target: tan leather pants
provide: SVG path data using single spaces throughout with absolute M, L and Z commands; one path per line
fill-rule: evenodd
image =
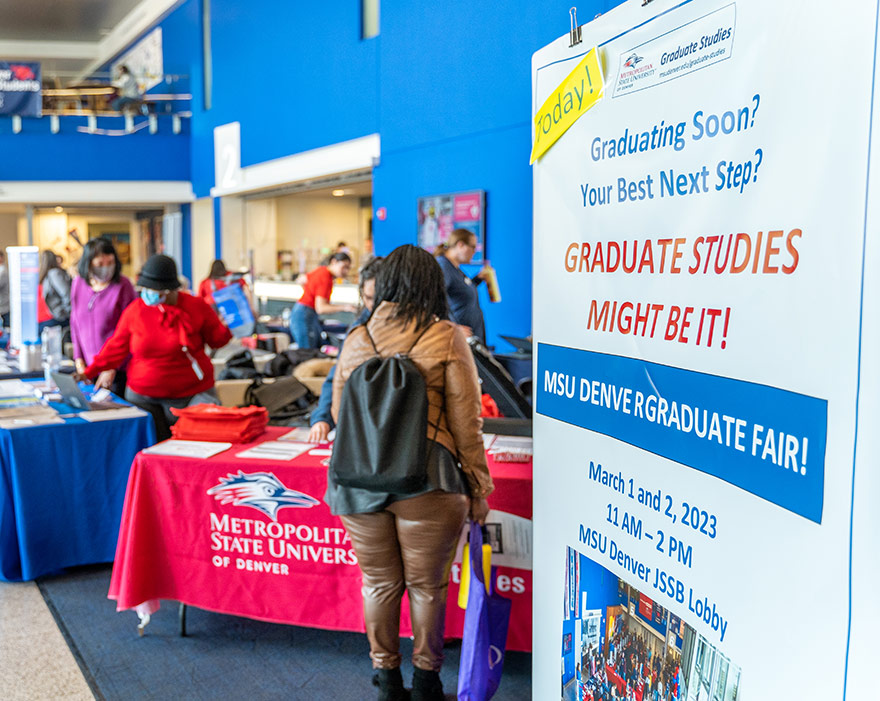
M 401 657 L 399 653 L 401 601 L 404 589 L 408 591 L 414 639 L 413 665 L 424 670 L 439 670 L 443 661 L 442 647 L 449 573 L 457 542 L 469 509 L 468 496 L 435 491 L 427 494 L 395 502 L 381 512 L 340 516 L 350 536 L 363 576 L 364 615 L 373 668 L 389 669 L 401 666 Z

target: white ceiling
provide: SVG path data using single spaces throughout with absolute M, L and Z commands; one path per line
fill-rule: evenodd
M 0 39 L 5 40 L 80 42 L 97 42 L 112 31 L 128 13 L 140 4 L 141 0 L 3 0 L 3 20 L 0 24 Z
M 182 0 L 0 0 L 2 19 L 0 23 L 0 60 L 40 61 L 44 78 L 58 74 L 67 79 L 84 77 L 114 57 Z
M 372 194 L 372 180 L 341 184 L 335 187 L 330 187 L 307 190 L 293 196 L 323 197 L 332 196 L 332 192 L 342 190 L 345 194 L 341 197 L 370 197 Z

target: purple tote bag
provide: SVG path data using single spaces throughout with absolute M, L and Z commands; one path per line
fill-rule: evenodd
M 470 527 L 469 542 L 471 577 L 464 626 L 458 682 L 458 701 L 489 701 L 496 691 L 501 680 L 511 606 L 511 601 L 497 594 L 490 582 L 490 593 L 486 592 L 482 562 L 483 533 L 479 524 L 472 522 Z M 494 567 L 492 579 L 494 583 Z

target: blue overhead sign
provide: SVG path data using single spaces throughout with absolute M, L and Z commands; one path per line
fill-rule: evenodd
M 0 115 L 16 115 L 30 117 L 40 117 L 42 110 L 42 97 L 41 68 L 40 63 L 0 61 Z

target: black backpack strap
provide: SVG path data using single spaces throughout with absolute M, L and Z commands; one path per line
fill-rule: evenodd
M 427 331 L 433 326 L 436 321 L 432 321 L 429 325 L 425 327 L 422 331 L 416 338 L 408 350 L 404 355 L 409 355 Z
M 366 323 L 362 325 L 364 329 L 376 355 L 381 358 L 381 356 L 369 331 Z
M 436 442 L 436 439 L 439 432 L 440 423 L 443 420 L 446 409 L 446 401 L 445 392 L 446 388 L 444 381 L 444 386 L 442 394 L 442 401 L 439 415 L 438 416 L 436 424 L 434 426 L 435 430 L 434 432 L 434 436 L 431 440 L 431 445 L 429 449 L 429 455 L 432 448 L 433 450 L 433 446 Z
M 437 322 L 433 321 L 422 330 L 411 345 L 409 349 L 404 353 L 402 355 L 408 356 L 427 331 Z M 382 357 L 376 346 L 376 345 L 369 331 L 367 324 L 364 324 L 363 327 L 376 355 L 381 358 Z
M 439 432 L 440 424 L 444 417 L 446 410 L 446 398 L 445 394 L 446 390 L 445 377 L 445 366 L 444 368 L 444 383 L 443 390 L 441 394 L 442 400 L 440 412 L 437 419 L 437 423 L 434 425 L 435 431 L 429 447 L 428 455 L 429 457 L 436 442 L 437 436 Z M 410 347 L 410 353 L 415 346 L 427 330 L 431 328 L 436 322 L 436 320 L 425 328 L 417 338 L 415 343 Z

